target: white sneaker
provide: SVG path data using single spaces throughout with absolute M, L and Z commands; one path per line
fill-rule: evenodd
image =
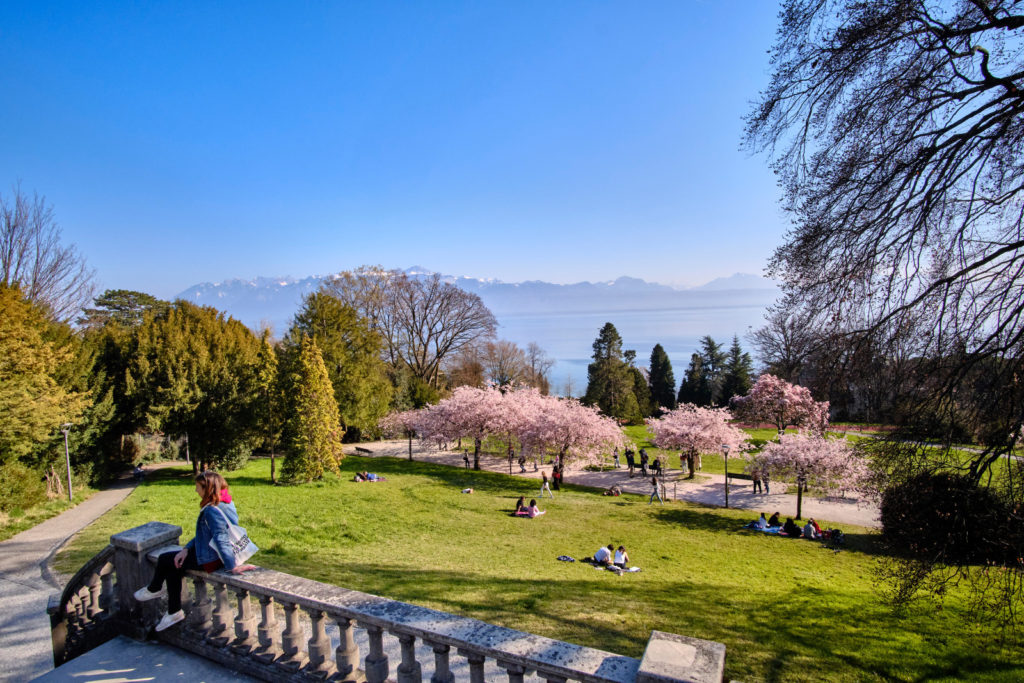
M 184 611 L 180 610 L 172 614 L 165 614 L 155 628 L 158 633 L 172 626 L 185 619 Z
M 160 597 L 166 596 L 166 588 L 162 587 L 158 592 L 151 592 L 148 588 L 148 586 L 145 586 L 135 591 L 133 595 L 135 599 L 140 602 L 148 601 Z

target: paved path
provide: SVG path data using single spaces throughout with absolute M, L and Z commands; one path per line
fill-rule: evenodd
M 0 543 L 0 601 L 5 606 L 0 612 L 0 650 L 3 654 L 4 665 L 0 671 L 0 680 L 11 681 L 31 680 L 53 669 L 49 621 L 46 611 L 49 596 L 63 588 L 49 570 L 48 565 L 53 555 L 69 538 L 108 511 L 134 490 L 135 483 L 130 475 L 123 475 L 116 483 L 63 513 Z M 184 463 L 160 463 L 160 467 Z
M 849 524 L 875 528 L 879 527 L 877 506 L 867 504 L 859 505 L 854 498 L 816 498 L 805 494 L 802 504 L 802 513 L 804 520 L 811 517 L 837 525 Z M 665 478 L 668 497 L 711 505 L 724 506 L 724 475 L 698 473 L 698 480 L 686 480 L 680 470 L 669 470 Z M 730 483 L 729 507 L 772 513 L 778 510 L 783 518 L 796 514 L 797 496 L 783 493 L 753 494 L 750 482 L 739 483 Z M 570 471 L 566 473 L 564 482 L 604 489 L 617 484 L 624 492 L 650 495 L 650 479 L 637 475 L 630 480 L 627 468 L 603 471 Z M 346 445 L 345 452 L 357 455 L 408 458 L 408 441 L 395 440 Z M 459 450 L 439 451 L 435 446 L 413 443 L 413 458 L 417 460 L 464 467 L 463 452 Z M 507 459 L 495 457 L 481 457 L 481 469 L 509 474 Z M 540 479 L 540 472 L 532 472 L 532 465 L 527 463 L 527 473 L 520 473 L 518 464 L 513 464 L 513 476 Z M 547 470 L 550 477 L 550 465 Z

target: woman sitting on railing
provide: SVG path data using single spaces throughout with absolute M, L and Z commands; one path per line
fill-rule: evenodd
M 221 474 L 206 470 L 197 476 L 195 489 L 200 498 L 201 511 L 197 519 L 195 537 L 180 551 L 169 551 L 159 556 L 155 573 L 149 585 L 133 593 L 136 600 L 145 601 L 160 597 L 166 593 L 168 602 L 167 612 L 156 627 L 156 631 L 162 631 L 183 620 L 185 616 L 181 608 L 181 580 L 186 571 L 202 568 L 209 573 L 223 567 L 235 575 L 256 567 L 247 564 L 234 567 L 234 556 L 227 531 L 228 519 L 233 524 L 238 524 L 238 515 L 234 503 L 222 500 L 222 492 L 228 487 Z

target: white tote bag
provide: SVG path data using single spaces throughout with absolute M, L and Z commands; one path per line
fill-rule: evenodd
M 258 547 L 250 540 L 245 529 L 237 525 L 231 523 L 224 512 L 216 504 L 210 507 L 212 507 L 223 516 L 227 526 L 227 531 L 232 554 L 234 554 L 235 566 L 243 564 L 253 555 L 258 551 Z M 214 550 L 224 563 L 227 564 L 221 555 L 220 548 L 217 544 L 215 539 L 211 539 L 209 543 L 210 547 Z

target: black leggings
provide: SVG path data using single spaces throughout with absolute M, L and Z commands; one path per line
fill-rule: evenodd
M 166 582 L 167 588 L 168 613 L 173 614 L 181 609 L 181 593 L 182 579 L 186 571 L 199 569 L 194 548 L 190 547 L 181 568 L 175 567 L 174 558 L 178 551 L 169 551 L 161 554 L 158 558 L 155 574 L 148 587 L 151 592 L 158 592 L 162 584 Z

